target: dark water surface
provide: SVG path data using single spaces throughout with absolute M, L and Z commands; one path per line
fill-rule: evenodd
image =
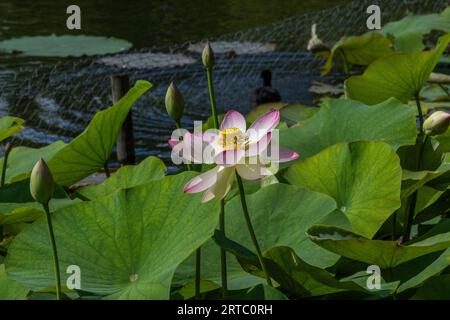
M 204 70 L 198 53 L 189 52 L 187 44 L 206 39 L 220 40 L 239 44 L 243 41 L 275 44 L 276 51 L 229 56 L 217 54 L 217 64 L 213 75 L 219 112 L 233 108 L 245 113 L 255 106 L 248 97 L 261 84 L 260 73 L 265 68 L 273 71 L 273 86 L 279 90 L 284 102 L 313 103 L 308 90 L 313 80 L 320 80 L 320 67 L 323 62 L 305 51 L 312 23 L 317 23 L 319 37 L 332 42 L 345 35 L 361 34 L 366 32 L 367 7 L 373 0 L 350 1 L 340 0 L 157 0 L 148 1 L 140 0 L 117 1 L 105 0 L 0 0 L 0 41 L 14 37 L 58 34 L 81 34 L 122 38 L 134 44 L 131 54 L 160 52 L 180 54 L 193 59 L 194 63 L 182 66 L 134 68 L 112 67 L 99 64 L 98 57 L 82 58 L 47 58 L 0 55 L 0 117 L 8 115 L 18 116 L 26 120 L 26 129 L 15 138 L 16 145 L 42 146 L 60 139 L 67 143 L 82 131 L 95 113 L 111 104 L 110 75 L 116 73 L 128 73 L 132 82 L 138 79 L 151 81 L 155 86 L 133 108 L 137 154 L 139 158 L 151 155 L 157 155 L 167 160 L 170 156 L 167 140 L 175 126 L 164 110 L 164 95 L 170 82 L 175 81 L 185 97 L 186 105 L 182 125 L 191 129 L 194 120 L 204 120 L 210 115 L 209 98 Z M 407 13 L 438 12 L 449 2 L 445 0 L 377 0 L 382 9 L 383 23 L 401 18 Z M 81 6 L 82 31 L 70 31 L 66 29 L 66 7 L 72 4 Z M 143 62 L 139 56 L 136 61 Z
M 348 2 L 344 0 L 118 0 L 0 0 L 0 40 L 21 36 L 56 34 L 83 34 L 123 38 L 131 42 L 138 48 L 148 47 L 193 41 L 268 24 L 294 15 L 298 15 L 306 12 L 328 8 L 337 4 Z M 82 16 L 82 31 L 69 31 L 66 27 L 66 8 L 72 4 L 80 5 Z

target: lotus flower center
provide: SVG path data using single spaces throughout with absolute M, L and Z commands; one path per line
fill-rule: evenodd
M 243 132 L 240 129 L 236 128 L 228 128 L 220 131 L 221 138 L 220 143 L 221 147 L 225 150 L 238 150 L 242 146 L 245 141 L 245 137 Z

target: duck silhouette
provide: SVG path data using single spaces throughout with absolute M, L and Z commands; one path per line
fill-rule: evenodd
M 281 97 L 280 93 L 276 89 L 272 87 L 272 74 L 270 70 L 263 70 L 261 73 L 261 77 L 263 80 L 263 86 L 256 88 L 251 97 L 251 101 L 256 105 L 259 105 L 267 103 L 277 102 L 281 102 Z

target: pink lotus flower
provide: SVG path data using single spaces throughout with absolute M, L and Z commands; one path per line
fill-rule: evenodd
M 209 133 L 204 135 L 202 141 L 208 143 L 213 152 L 213 157 L 216 167 L 196 177 L 187 183 L 183 191 L 189 193 L 204 192 L 203 197 L 203 203 L 213 199 L 223 199 L 231 188 L 233 183 L 236 172 L 244 179 L 249 180 L 256 180 L 275 173 L 271 168 L 271 164 L 285 162 L 297 159 L 299 155 L 289 149 L 281 148 L 272 144 L 273 131 L 279 123 L 280 119 L 280 114 L 278 110 L 272 110 L 260 117 L 247 129 L 245 119 L 243 115 L 236 111 L 231 110 L 225 115 L 218 134 Z M 268 150 L 273 151 L 276 150 L 268 156 Z

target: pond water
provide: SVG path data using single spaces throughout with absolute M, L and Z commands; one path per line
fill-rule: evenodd
M 107 0 L 35 0 L 31 1 L 15 0 L 0 0 L 0 40 L 21 36 L 56 34 L 84 34 L 116 37 L 125 39 L 133 43 L 137 48 L 150 47 L 157 45 L 171 45 L 188 41 L 192 41 L 238 31 L 266 24 L 310 11 L 324 9 L 337 4 L 348 2 L 344 0 L 209 0 Z M 66 29 L 66 8 L 73 3 L 81 7 L 82 19 L 82 31 L 70 31 Z
M 98 58 L 34 58 L 0 54 L 0 116 L 13 115 L 26 119 L 26 130 L 13 140 L 15 144 L 39 146 L 61 140 L 68 142 L 81 132 L 95 112 L 111 105 L 110 74 L 127 73 L 133 83 L 137 79 L 150 80 L 155 86 L 133 108 L 137 154 L 139 158 L 154 154 L 168 160 L 170 155 L 167 141 L 175 125 L 164 111 L 164 95 L 169 82 L 175 81 L 186 98 L 185 115 L 182 120 L 183 126 L 192 127 L 193 120 L 205 120 L 210 113 L 206 79 L 198 52 L 189 52 L 190 44 L 209 38 L 226 44 L 259 43 L 274 45 L 275 51 L 232 55 L 218 55 L 214 78 L 219 112 L 234 108 L 246 114 L 254 105 L 249 98 L 255 88 L 261 85 L 260 72 L 265 69 L 273 70 L 273 84 L 280 92 L 284 102 L 312 103 L 312 98 L 308 91 L 312 81 L 318 79 L 321 61 L 305 51 L 312 23 L 317 23 L 319 36 L 329 41 L 337 41 L 341 36 L 366 33 L 366 8 L 373 1 L 317 0 L 143 0 L 113 1 L 109 0 L 38 0 L 25 2 L 21 0 L 0 0 L 0 40 L 24 36 L 80 34 L 121 38 L 130 41 L 134 46 L 130 56 L 108 57 L 102 65 Z M 445 5 L 446 0 L 379 0 L 383 7 L 384 21 L 401 18 L 408 12 L 436 12 L 437 5 Z M 75 3 L 81 7 L 82 31 L 66 30 L 66 7 Z M 194 62 L 185 66 L 173 65 L 164 67 L 151 65 L 160 57 L 153 54 L 163 52 L 176 54 Z M 145 65 L 145 68 L 123 68 L 122 61 L 136 59 L 129 64 L 134 66 Z M 114 67 L 114 60 L 120 63 Z

